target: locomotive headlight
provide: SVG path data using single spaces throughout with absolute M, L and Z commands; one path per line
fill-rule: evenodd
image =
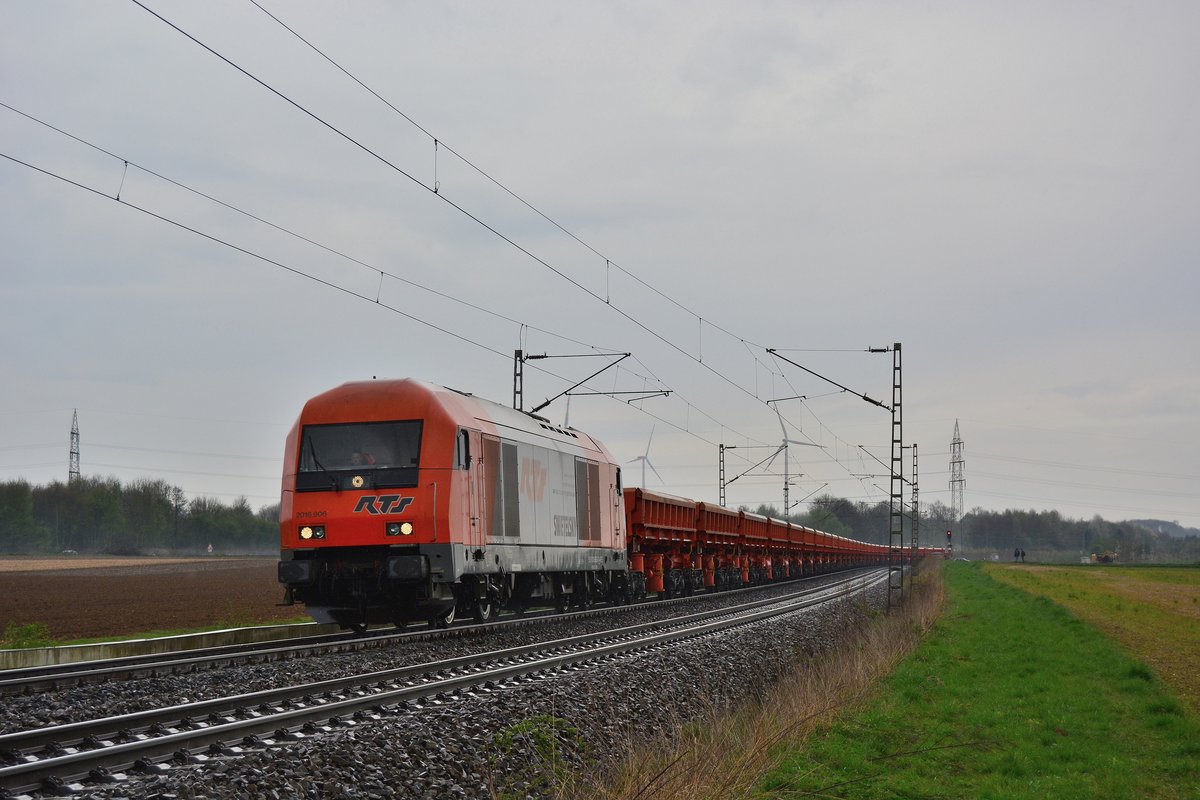
M 406 521 L 404 522 L 390 522 L 385 524 L 385 531 L 387 536 L 400 536 L 398 535 L 408 536 L 413 533 L 413 526 L 411 522 Z
M 299 531 L 300 538 L 304 540 L 317 539 L 325 539 L 325 526 L 302 526 Z
M 313 528 L 309 526 L 305 526 L 300 529 L 299 534 L 301 539 L 307 540 L 313 537 Z

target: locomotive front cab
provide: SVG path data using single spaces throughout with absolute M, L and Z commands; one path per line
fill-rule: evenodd
M 442 505 L 441 540 L 445 542 L 447 523 L 444 515 L 448 497 L 460 481 L 455 477 L 456 429 L 428 404 L 428 393 L 407 382 L 348 384 L 309 401 L 287 440 L 281 510 L 281 557 L 278 578 L 287 590 L 284 602 L 303 602 L 315 620 L 354 628 L 370 623 L 401 623 L 416 619 L 433 619 L 454 610 L 454 596 L 444 580 L 445 545 L 438 547 L 438 507 Z
M 415 606 L 422 600 L 432 600 L 434 593 L 427 584 L 430 573 L 428 557 L 409 544 L 417 528 L 415 511 L 411 511 L 418 487 L 423 419 L 394 421 L 317 424 L 303 426 L 295 485 L 296 494 L 350 492 L 356 498 L 349 517 L 339 521 L 339 543 L 350 549 L 332 558 L 333 573 L 320 577 L 329 585 L 315 598 L 319 609 L 327 602 L 329 610 L 316 614 L 339 623 L 368 616 L 361 607 L 385 603 L 372 621 L 398 621 L 399 614 L 387 614 L 382 609 Z M 299 524 L 295 529 L 300 542 L 328 543 L 328 529 L 314 518 L 312 524 Z M 425 603 L 437 612 L 445 603 Z M 324 551 L 322 559 L 329 563 L 331 554 Z M 339 613 L 337 606 L 351 607 Z M 391 619 L 377 619 L 381 614 Z

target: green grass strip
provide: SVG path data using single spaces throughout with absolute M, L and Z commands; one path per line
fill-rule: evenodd
M 11 622 L 0 636 L 0 649 L 26 649 L 95 644 L 117 643 L 134 640 L 153 639 L 208 633 L 224 630 L 248 627 L 296 625 L 311 622 L 312 618 L 307 615 L 300 615 L 289 618 L 256 621 L 250 617 L 238 617 L 199 627 L 150 630 L 126 634 L 70 639 L 56 639 L 50 635 L 48 627 L 40 622 L 21 625 Z
M 1200 724 L 1157 680 L 1150 668 L 1127 657 L 1118 645 L 1059 605 L 994 581 L 974 564 L 947 563 L 947 610 L 925 643 L 899 667 L 864 708 L 816 734 L 763 781 L 758 797 L 932 798 L 1200 798 Z
M 1200 570 L 1146 567 L 1076 566 L 1063 567 L 987 564 L 983 568 L 991 578 L 1035 595 L 1043 596 L 1065 607 L 1125 646 L 1131 656 L 1148 664 L 1159 678 L 1175 692 L 1193 714 L 1200 713 L 1200 600 Z

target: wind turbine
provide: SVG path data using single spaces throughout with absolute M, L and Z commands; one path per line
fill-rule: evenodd
M 632 463 L 638 461 L 642 461 L 642 478 L 641 485 L 643 489 L 646 488 L 646 476 L 645 471 L 648 464 L 653 473 L 657 476 L 660 482 L 664 482 L 661 476 L 654 467 L 649 458 L 649 451 L 654 431 L 653 425 L 647 442 L 647 446 L 644 454 L 629 461 L 628 463 Z
M 823 447 L 813 442 L 805 442 L 789 438 L 788 432 L 781 415 L 776 406 L 772 405 L 781 428 L 782 438 L 780 449 L 783 453 L 785 466 L 783 495 L 784 503 L 784 519 L 786 520 L 790 514 L 789 495 L 790 468 L 789 459 L 789 445 Z M 768 468 L 780 451 L 777 450 L 768 463 Z

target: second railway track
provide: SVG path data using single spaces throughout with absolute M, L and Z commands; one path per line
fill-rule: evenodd
M 265 642 L 236 644 L 183 651 L 129 656 L 97 661 L 56 664 L 0 671 L 0 696 L 35 693 L 92 683 L 192 673 L 226 666 L 274 662 L 314 655 L 355 652 L 391 646 L 404 642 L 421 642 L 477 635 L 484 631 L 540 625 L 548 619 L 577 618 L 618 614 L 644 607 L 666 608 L 710 597 L 728 598 L 755 592 L 765 587 L 759 586 L 718 593 L 651 601 L 631 606 L 602 606 L 586 611 L 577 611 L 564 615 L 533 612 L 521 617 L 511 617 L 482 625 L 462 624 L 446 629 L 374 629 L 365 634 L 331 634 Z M 789 582 L 794 585 L 804 585 L 810 578 Z M 775 586 L 787 586 L 787 582 Z
M 186 764 L 213 755 L 228 755 L 241 746 L 276 746 L 402 710 L 425 699 L 492 691 L 525 680 L 670 645 L 678 641 L 717 634 L 728 629 L 811 607 L 861 590 L 886 578 L 875 572 L 869 577 L 858 575 L 824 586 L 726 608 L 699 612 L 665 620 L 457 658 L 154 710 L 21 732 L 0 736 L 0 789 L 11 792 L 60 792 L 72 781 L 111 782 L 121 769 L 156 770 L 164 759 Z

